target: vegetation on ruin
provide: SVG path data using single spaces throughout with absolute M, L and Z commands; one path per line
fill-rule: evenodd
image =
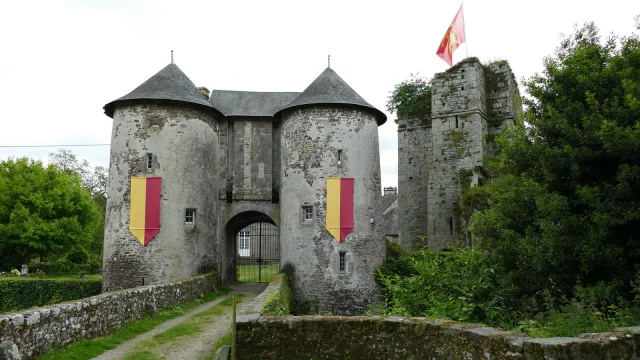
M 396 113 L 398 118 L 415 118 L 423 120 L 429 119 L 431 114 L 431 89 L 430 80 L 417 74 L 411 74 L 410 78 L 396 85 L 388 98 L 386 106 L 387 110 L 391 113 Z
M 497 137 L 498 155 L 491 163 L 492 179 L 482 186 L 464 189 L 461 200 L 461 215 L 470 220 L 470 230 L 474 237 L 474 248 L 440 253 L 419 252 L 404 255 L 405 275 L 381 269 L 379 276 L 387 295 L 383 313 L 444 317 L 455 320 L 473 321 L 525 331 L 532 336 L 574 336 L 584 332 L 597 332 L 620 326 L 640 324 L 640 145 L 640 40 L 637 35 L 601 38 L 595 24 L 589 23 L 563 38 L 554 55 L 544 59 L 544 70 L 524 83 L 528 96 L 524 98 L 526 127 L 516 127 Z

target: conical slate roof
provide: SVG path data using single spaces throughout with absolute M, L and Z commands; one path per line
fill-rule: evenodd
M 215 109 L 204 97 L 189 78 L 183 73 L 177 65 L 171 63 L 128 94 L 105 105 L 104 109 L 106 116 L 113 117 L 115 104 L 123 102 L 131 102 L 143 100 L 160 100 L 180 102 L 203 106 L 209 109 Z
M 368 103 L 359 95 L 331 68 L 327 68 L 293 101 L 281 110 L 302 106 L 317 104 L 339 104 L 352 105 L 367 108 L 375 113 L 378 125 L 384 124 L 387 119 L 385 114 Z

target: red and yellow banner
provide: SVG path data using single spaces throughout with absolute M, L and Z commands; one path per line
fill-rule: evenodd
M 326 228 L 339 243 L 343 241 L 349 233 L 354 229 L 354 178 L 327 178 L 327 197 Z
M 458 48 L 458 46 L 466 41 L 466 37 L 465 33 L 463 8 L 461 4 L 460 8 L 446 32 L 439 46 L 436 54 L 451 66 L 453 65 L 452 53 Z
M 131 184 L 130 221 L 130 230 L 142 245 L 147 245 L 160 230 L 160 210 L 161 188 L 161 177 L 131 177 Z

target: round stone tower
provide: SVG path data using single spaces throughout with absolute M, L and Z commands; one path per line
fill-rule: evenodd
M 281 112 L 281 199 L 280 235 L 281 243 L 281 264 L 292 264 L 294 269 L 293 290 L 295 298 L 305 307 L 302 311 L 350 315 L 360 314 L 378 300 L 379 288 L 374 277 L 375 268 L 383 265 L 385 257 L 384 223 L 380 206 L 381 194 L 378 126 L 386 122 L 386 116 L 365 101 L 332 69 L 327 68 L 313 83 Z M 327 197 L 336 196 L 336 188 L 327 185 L 328 180 L 353 182 L 353 192 L 347 187 L 349 194 L 337 195 L 342 203 L 333 202 L 328 208 Z M 334 237 L 327 229 L 327 217 L 341 224 L 337 234 L 349 232 L 346 238 Z M 350 210 L 351 194 L 353 206 Z
M 218 262 L 214 249 L 218 180 L 218 137 L 217 122 L 221 116 L 176 64 L 171 63 L 130 93 L 104 106 L 105 114 L 113 118 L 107 207 L 106 212 L 103 261 L 104 267 L 103 290 L 108 291 L 148 284 L 162 283 L 185 278 L 214 267 Z M 136 184 L 146 184 L 146 189 L 136 186 L 132 196 L 132 178 L 138 178 Z M 131 225 L 132 213 L 139 218 L 133 221 L 147 225 Z M 142 230 L 143 236 L 133 236 Z M 155 185 L 155 192 L 150 190 Z M 148 225 L 155 221 L 156 225 Z

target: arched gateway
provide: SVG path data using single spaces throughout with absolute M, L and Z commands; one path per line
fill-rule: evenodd
M 247 211 L 236 215 L 227 222 L 225 229 L 227 254 L 226 259 L 227 282 L 256 282 L 261 283 L 270 282 L 275 274 L 280 271 L 280 245 L 278 228 L 273 220 L 265 214 L 257 211 Z

